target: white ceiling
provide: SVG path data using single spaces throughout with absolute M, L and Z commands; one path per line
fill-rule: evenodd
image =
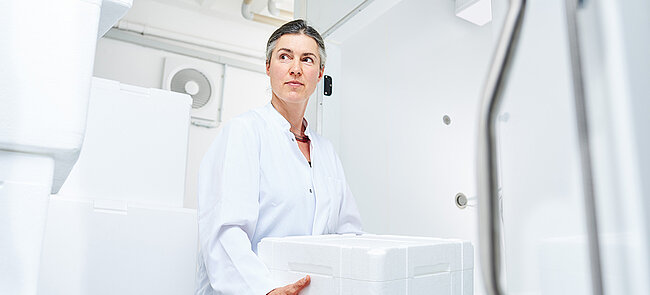
M 211 12 L 215 12 L 232 16 L 239 16 L 243 18 L 241 15 L 242 0 L 154 0 L 154 1 L 163 3 L 185 9 L 195 10 L 198 12 L 205 12 L 205 10 L 210 10 Z M 267 9 L 267 0 L 253 0 L 251 5 L 252 11 L 259 14 L 270 15 Z M 276 6 L 280 9 L 293 12 L 294 0 L 275 0 Z

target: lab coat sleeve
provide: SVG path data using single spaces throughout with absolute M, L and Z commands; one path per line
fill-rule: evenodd
M 252 250 L 251 239 L 255 231 L 259 208 L 259 181 L 260 177 L 259 160 L 260 143 L 257 131 L 245 121 L 235 118 L 225 126 L 212 145 L 203 160 L 199 174 L 198 217 L 200 250 L 210 284 L 217 294 L 263 295 L 280 286 L 277 282 L 270 278 L 270 272 Z
M 344 192 L 339 205 L 338 223 L 335 233 L 340 234 L 348 233 L 363 234 L 361 220 L 356 203 L 345 177 L 342 165 L 337 155 L 336 157 L 338 173 L 343 181 L 344 188 Z

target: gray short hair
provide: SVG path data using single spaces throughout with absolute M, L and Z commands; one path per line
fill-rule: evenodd
M 267 43 L 266 50 L 266 64 L 270 63 L 272 53 L 275 48 L 280 37 L 286 34 L 303 34 L 308 36 L 315 40 L 318 46 L 320 62 L 320 70 L 324 67 L 326 59 L 326 54 L 324 42 L 321 36 L 316 29 L 308 25 L 305 20 L 300 19 L 296 19 L 298 20 L 291 21 L 283 25 L 274 32 L 270 37 Z

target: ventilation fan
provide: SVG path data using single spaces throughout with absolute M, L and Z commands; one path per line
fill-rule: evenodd
M 212 63 L 196 59 L 173 57 L 169 57 L 165 59 L 164 68 L 163 83 L 162 88 L 176 92 L 183 93 L 190 95 L 192 99 L 192 109 L 191 114 L 192 124 L 205 127 L 217 127 L 220 121 L 221 98 L 223 85 L 224 64 Z
M 210 100 L 212 93 L 212 89 L 209 81 L 204 74 L 195 69 L 183 69 L 175 73 L 171 78 L 170 87 L 171 91 L 189 94 L 193 98 L 192 108 L 197 109 L 205 106 Z

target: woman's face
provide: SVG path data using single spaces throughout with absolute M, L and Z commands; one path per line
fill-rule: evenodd
M 270 79 L 272 89 L 274 98 L 276 97 L 286 103 L 307 103 L 309 97 L 314 91 L 323 74 L 323 69 L 320 69 L 320 59 L 318 53 L 318 46 L 315 40 L 308 36 L 303 34 L 285 34 L 279 38 L 276 46 L 273 51 L 269 62 L 266 66 L 266 72 Z

